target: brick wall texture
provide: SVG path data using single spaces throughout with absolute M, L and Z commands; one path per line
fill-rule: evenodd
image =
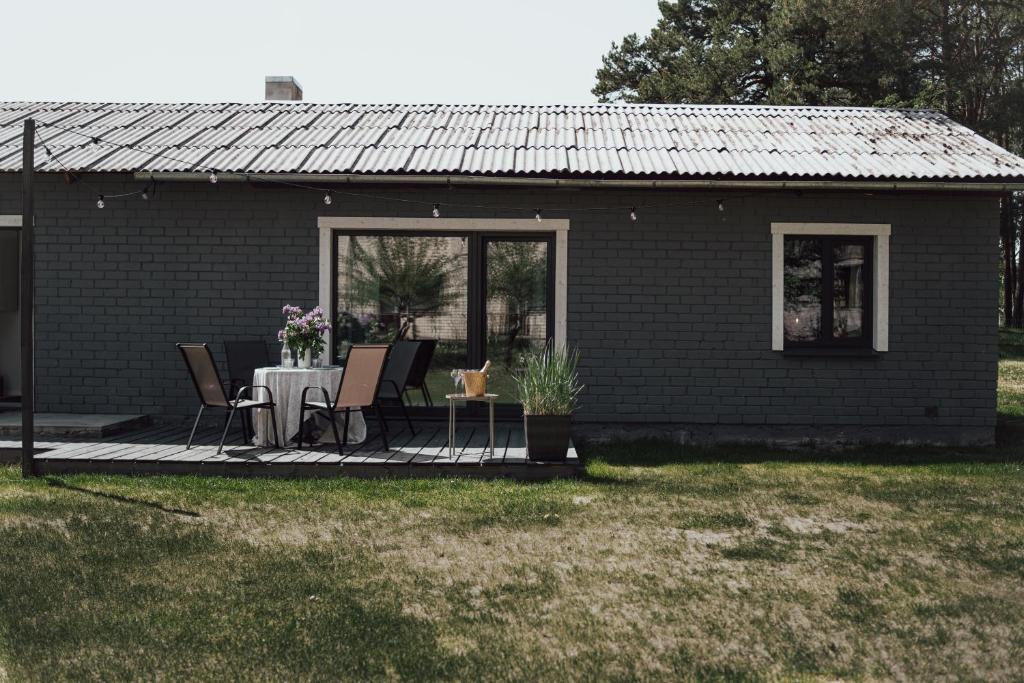
M 564 207 L 545 216 L 570 218 L 568 312 L 569 340 L 582 350 L 582 377 L 587 386 L 577 418 L 580 425 L 661 426 L 716 438 L 815 438 L 827 433 L 851 440 L 990 442 L 994 435 L 997 356 L 998 200 L 984 195 L 811 192 L 709 193 L 700 191 L 550 190 L 516 188 L 442 189 L 351 186 L 352 191 L 389 197 L 493 206 Z M 263 188 L 234 183 L 161 183 L 151 201 L 108 199 L 105 210 L 96 209 L 96 197 L 139 188 L 130 176 L 93 176 L 69 185 L 57 177 L 43 176 L 37 194 L 37 363 L 40 411 L 145 413 L 158 417 L 182 417 L 195 411 L 195 396 L 173 343 L 208 340 L 219 355 L 223 340 L 274 337 L 283 302 L 309 306 L 317 303 L 318 215 L 426 217 L 431 206 L 336 195 L 328 207 L 318 193 L 278 187 Z M 890 351 L 875 358 L 795 358 L 771 351 L 771 223 L 775 221 L 891 223 Z M 0 173 L 0 214 L 20 212 L 19 177 Z M 533 213 L 445 206 L 445 217 L 527 218 Z M 630 222 L 626 211 L 583 211 L 579 208 L 639 205 L 639 222 Z M 716 198 L 725 197 L 725 212 L 716 210 Z

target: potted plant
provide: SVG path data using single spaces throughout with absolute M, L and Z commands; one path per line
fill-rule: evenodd
M 543 351 L 525 354 L 520 370 L 514 377 L 517 386 L 518 398 L 523 407 L 528 459 L 533 460 L 564 460 L 567 455 L 571 432 L 571 416 L 583 386 L 580 382 L 577 370 L 579 351 L 559 348 L 549 344 Z
M 282 313 L 286 316 L 286 323 L 284 328 L 278 332 L 278 338 L 284 345 L 294 349 L 298 360 L 298 368 L 310 368 L 313 355 L 319 356 L 324 348 L 323 334 L 330 328 L 319 305 L 306 314 L 301 308 L 286 304 L 282 309 Z

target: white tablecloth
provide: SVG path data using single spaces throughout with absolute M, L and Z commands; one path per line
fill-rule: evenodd
M 327 389 L 330 400 L 334 400 L 342 375 L 342 368 L 313 368 L 309 369 L 266 367 L 255 370 L 253 384 L 269 386 L 276 404 L 276 416 L 283 446 L 294 441 L 299 431 L 299 419 L 302 391 L 307 387 L 323 387 Z M 255 445 L 264 446 L 273 444 L 273 432 L 269 412 L 256 410 Z M 348 434 L 348 444 L 361 443 L 366 437 L 366 425 L 360 410 L 352 410 Z M 316 427 L 305 434 L 304 441 L 311 431 L 315 434 L 319 433 L 318 443 L 334 443 L 334 438 L 328 422 L 319 419 Z M 307 400 L 322 402 L 324 394 L 320 391 L 309 391 Z M 340 433 L 344 426 L 344 414 L 335 417 Z M 255 398 L 266 399 L 264 390 L 254 390 Z M 311 419 L 312 413 L 307 413 L 307 420 Z

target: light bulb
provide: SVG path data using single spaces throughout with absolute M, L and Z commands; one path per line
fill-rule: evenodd
M 719 212 L 724 212 L 725 208 L 723 200 L 719 199 L 718 201 L 717 199 L 717 208 Z
M 541 209 L 537 208 L 536 210 L 535 208 L 535 217 L 538 223 L 542 221 L 542 215 Z
M 99 195 L 97 200 L 96 205 L 98 209 L 103 209 L 105 206 L 104 196 L 103 195 Z
M 433 205 L 432 212 L 432 216 L 435 218 L 439 218 L 441 214 L 440 211 L 440 204 L 436 203 L 434 204 Z
M 629 217 L 632 222 L 636 222 L 638 220 L 635 207 L 634 207 L 630 209 Z
M 323 203 L 328 206 L 332 204 L 332 197 L 330 193 L 331 192 L 326 192 L 323 198 Z
M 148 202 L 149 196 L 148 190 L 144 189 L 141 193 L 141 199 Z
M 214 171 L 210 173 L 209 179 L 211 184 L 216 184 L 218 181 L 217 173 Z

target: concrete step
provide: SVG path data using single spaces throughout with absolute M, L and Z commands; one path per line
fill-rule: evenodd
M 36 437 L 102 437 L 142 428 L 149 425 L 151 421 L 149 415 L 83 414 L 55 413 L 37 413 L 34 417 L 34 433 Z M 21 411 L 0 412 L 0 437 L 21 437 Z

